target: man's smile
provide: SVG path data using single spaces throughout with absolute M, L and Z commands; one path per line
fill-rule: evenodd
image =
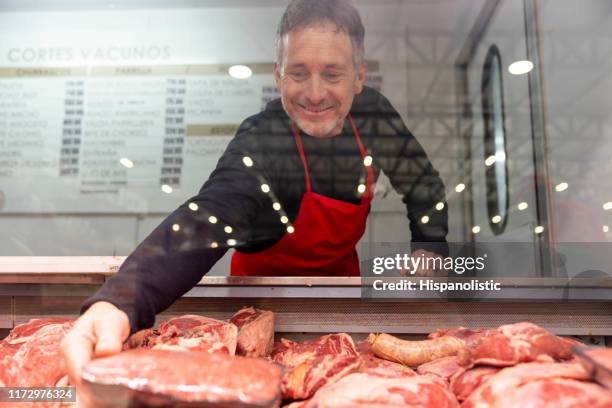
M 318 115 L 323 115 L 329 111 L 333 108 L 333 106 L 323 107 L 310 107 L 300 104 L 298 104 L 299 108 L 304 112 L 309 115 L 320 116 Z

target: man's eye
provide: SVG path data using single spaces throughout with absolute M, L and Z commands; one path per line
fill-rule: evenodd
M 341 76 L 341 74 L 337 73 L 324 73 L 323 76 L 326 80 L 333 82 L 340 80 Z
M 295 71 L 293 72 L 289 72 L 289 76 L 293 79 L 298 80 L 305 79 L 307 76 L 306 72 L 300 71 Z

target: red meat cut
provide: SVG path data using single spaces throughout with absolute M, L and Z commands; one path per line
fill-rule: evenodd
M 238 327 L 238 332 L 236 354 L 249 357 L 265 357 L 270 355 L 272 351 L 274 343 L 274 314 L 270 311 L 259 310 L 252 307 L 245 307 L 232 316 L 230 322 Z
M 460 358 L 456 356 L 447 356 L 449 357 L 444 357 L 422 364 L 417 367 L 417 372 L 422 375 L 427 374 L 431 374 L 436 375 L 445 380 L 449 380 L 454 375 L 465 370 L 465 368 L 459 364 Z
M 361 363 L 359 371 L 362 372 L 383 377 L 392 377 L 413 376 L 417 374 L 410 368 L 401 364 L 380 358 L 373 353 L 371 345 L 366 339 L 357 344 L 357 350 L 361 359 Z
M 500 370 L 502 368 L 487 366 L 478 366 L 468 370 L 458 372 L 450 378 L 450 388 L 460 402 L 468 398 L 475 389 Z
M 584 382 L 589 379 L 589 373 L 579 364 L 574 362 L 568 363 L 539 363 L 535 362 L 521 364 L 501 370 L 487 379 L 464 401 L 462 408 L 516 407 L 541 407 L 536 402 L 530 402 L 529 398 L 534 398 L 534 401 L 550 401 L 555 402 L 559 405 L 541 405 L 547 407 L 579 407 L 583 406 L 596 407 L 612 407 L 612 395 L 595 384 Z M 578 405 L 565 405 L 559 399 L 559 393 L 570 401 Z M 566 394 L 560 390 L 562 384 L 567 384 L 569 388 Z M 559 379 L 572 380 L 567 382 L 557 380 Z M 595 395 L 595 399 L 590 397 Z
M 566 360 L 572 358 L 571 348 L 574 342 L 557 336 L 534 324 L 525 322 L 500 326 L 496 329 L 482 329 L 474 330 L 462 328 L 442 330 L 430 334 L 429 338 L 437 338 L 445 335 L 459 338 L 464 341 L 470 350 L 473 364 L 482 364 L 505 367 L 515 365 L 519 363 L 535 361 L 544 362 L 550 362 Z
M 221 353 L 234 355 L 236 350 L 238 330 L 234 324 L 198 315 L 186 315 L 172 318 L 160 324 L 157 329 L 148 329 L 135 333 L 127 342 L 125 348 L 145 348 L 190 351 L 206 351 L 210 353 Z
M 0 382 L 1 386 L 28 387 L 61 386 L 67 383 L 66 371 L 60 348 L 60 343 L 64 336 L 72 327 L 73 322 L 67 319 L 59 318 L 48 318 L 46 319 L 33 319 L 26 323 L 16 326 L 6 338 L 0 342 Z
M 319 390 L 310 400 L 290 404 L 287 408 L 334 408 L 363 407 L 373 408 L 378 407 L 431 408 L 459 408 L 457 400 L 449 391 L 446 383 L 437 377 L 428 375 L 407 377 L 386 378 L 366 373 L 351 373 L 333 384 L 327 385 Z
M 317 390 L 326 384 L 332 383 L 351 372 L 355 371 L 359 368 L 361 361 L 351 337 L 345 333 L 324 335 L 318 339 L 299 343 L 283 339 L 275 345 L 272 355 L 272 359 L 286 367 L 286 371 L 283 377 L 282 388 L 283 399 L 303 399 L 311 397 Z
M 113 356 L 95 360 L 86 365 L 82 373 L 83 385 L 80 395 L 80 406 L 90 408 L 139 406 L 188 407 L 258 408 L 279 407 L 281 372 L 279 367 L 265 360 L 195 351 L 188 352 L 184 351 L 136 349 L 123 352 Z

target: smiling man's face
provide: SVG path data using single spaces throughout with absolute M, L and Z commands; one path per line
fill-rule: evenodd
M 280 92 L 283 106 L 289 116 L 301 130 L 314 137 L 323 138 L 336 136 L 341 132 L 345 118 L 349 112 L 355 95 L 361 92 L 365 76 L 365 67 L 363 63 L 359 69 L 355 68 L 351 41 L 347 33 L 338 29 L 332 22 L 326 22 L 293 30 L 283 37 L 283 52 L 281 65 L 275 65 L 275 76 L 276 84 Z

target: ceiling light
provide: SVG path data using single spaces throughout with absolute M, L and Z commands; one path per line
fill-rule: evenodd
M 228 70 L 229 75 L 237 79 L 246 79 L 252 76 L 252 69 L 245 65 L 232 65 Z
M 555 190 L 558 192 L 560 192 L 564 191 L 568 188 L 568 184 L 569 183 L 564 182 L 560 183 L 555 186 Z
M 124 158 L 126 157 L 119 159 L 120 164 L 127 168 L 133 168 L 134 166 L 134 162 L 128 158 Z
M 522 211 L 528 208 L 528 203 L 526 202 L 522 202 L 518 204 L 517 207 L 519 211 Z
M 533 69 L 534 66 L 532 62 L 527 60 L 521 60 L 513 63 L 509 65 L 508 70 L 510 74 L 516 75 L 520 75 L 525 74 L 529 72 Z
M 474 234 L 478 234 L 480 231 L 481 230 L 479 226 L 477 225 L 475 226 L 473 226 L 472 231 Z
M 534 230 L 534 231 L 536 234 L 540 234 L 544 231 L 544 227 L 542 226 L 536 226 Z
M 173 188 L 170 185 L 164 184 L 161 187 L 161 189 L 164 193 L 169 194 L 170 194 L 173 192 Z
M 459 184 L 455 186 L 455 191 L 459 193 L 463 191 L 464 191 L 465 187 L 466 187 L 465 184 L 461 183 L 459 183 Z

